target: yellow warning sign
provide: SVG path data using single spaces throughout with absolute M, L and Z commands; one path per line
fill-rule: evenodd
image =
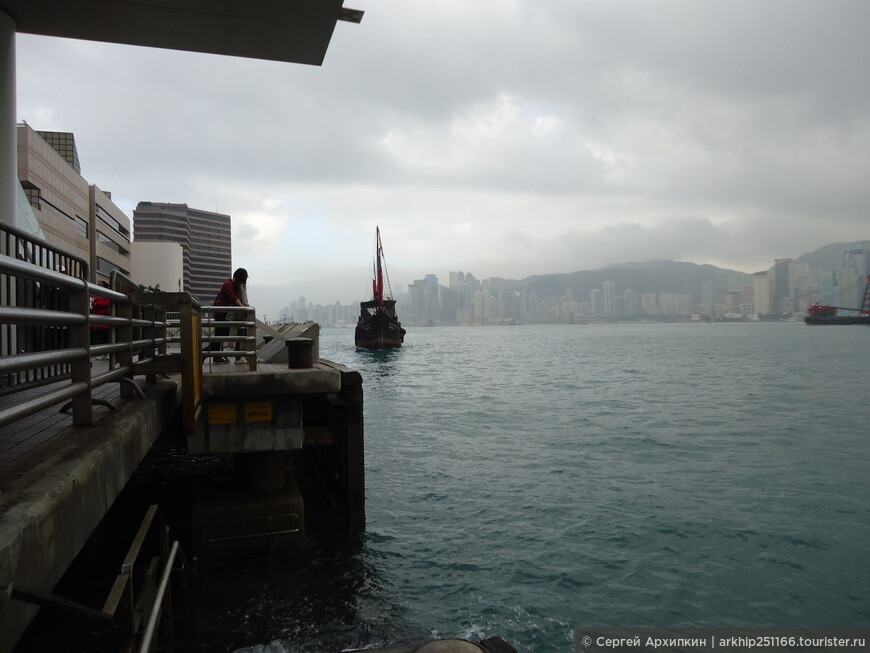
M 208 424 L 231 424 L 236 422 L 236 404 L 217 404 L 208 406 Z
M 272 421 L 273 417 L 273 406 L 272 402 L 254 402 L 254 403 L 245 403 L 245 422 L 263 422 Z

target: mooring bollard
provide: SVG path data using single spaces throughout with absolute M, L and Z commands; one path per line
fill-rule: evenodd
M 314 343 L 313 339 L 304 337 L 289 338 L 285 342 L 288 352 L 288 361 L 290 369 L 305 369 L 314 367 L 313 352 L 313 347 Z

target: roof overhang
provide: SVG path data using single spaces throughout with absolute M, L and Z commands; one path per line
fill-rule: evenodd
M 12 17 L 18 32 L 61 37 L 316 65 L 322 64 L 337 20 L 360 22 L 363 12 L 342 8 L 342 0 L 0 0 L 0 10 Z

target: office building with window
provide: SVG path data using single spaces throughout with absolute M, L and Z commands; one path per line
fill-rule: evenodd
M 88 182 L 82 176 L 74 134 L 65 132 L 34 131 L 27 123 L 17 125 L 18 177 L 25 195 L 48 242 L 89 262 L 89 281 L 108 280 L 111 270 L 118 270 L 129 277 L 131 269 L 130 220 L 112 201 L 111 194 Z
M 231 275 L 231 256 L 232 252 L 231 229 L 231 216 L 192 208 L 185 204 L 149 202 L 139 202 L 133 213 L 134 237 L 135 242 L 171 242 L 181 244 L 183 249 L 183 290 L 189 292 L 205 304 L 211 304 L 218 292 L 222 283 Z

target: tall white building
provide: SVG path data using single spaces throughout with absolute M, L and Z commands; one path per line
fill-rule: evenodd
M 755 273 L 753 279 L 754 300 L 755 312 L 761 315 L 765 315 L 773 313 L 773 294 L 772 281 L 767 271 Z
M 624 294 L 624 307 L 625 305 L 624 313 L 628 316 L 637 316 L 640 312 L 640 305 L 637 293 L 630 289 L 627 289 Z
M 591 290 L 590 295 L 591 312 L 593 316 L 600 316 L 604 315 L 604 309 L 603 290 L 596 288 Z
M 659 314 L 657 296 L 655 293 L 643 293 L 641 296 L 641 309 L 643 314 L 653 316 Z

